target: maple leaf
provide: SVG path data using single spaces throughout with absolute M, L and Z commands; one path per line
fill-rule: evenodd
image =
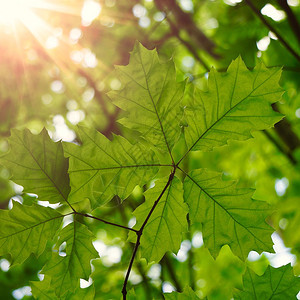
M 30 282 L 32 293 L 35 298 L 41 300 L 56 300 L 63 299 L 57 297 L 54 290 L 52 289 L 51 288 L 51 277 L 49 276 L 44 276 L 44 279 L 41 281 L 34 281 Z M 74 293 L 72 293 L 68 292 L 66 296 L 63 298 L 66 300 L 94 300 L 95 298 L 95 292 L 93 284 L 89 287 L 84 289 L 80 288 L 77 288 Z
M 279 268 L 275 268 L 268 266 L 265 272 L 262 276 L 256 275 L 253 271 L 248 268 L 245 274 L 243 279 L 244 287 L 243 291 L 236 292 L 234 296 L 235 299 L 272 299 L 276 300 L 287 299 L 296 299 L 296 295 L 298 294 L 300 287 L 300 278 L 294 276 L 293 269 L 290 265 L 286 265 Z
M 11 254 L 12 264 L 22 263 L 29 257 L 31 253 L 35 254 L 38 257 L 44 252 L 47 241 L 52 239 L 55 235 L 61 223 L 63 215 L 62 215 L 53 209 L 36 205 L 30 206 L 22 205 L 14 200 L 12 210 L 0 210 L 0 255 Z
M 10 152 L 1 159 L 2 164 L 12 172 L 12 180 L 24 187 L 24 192 L 33 193 L 37 194 L 40 201 L 48 201 L 51 203 L 66 202 L 70 189 L 69 185 L 68 166 L 68 160 L 64 157 L 62 145 L 60 142 L 55 143 L 50 139 L 46 129 L 43 129 L 39 135 L 33 135 L 28 129 L 22 130 L 24 131 L 12 130 L 11 136 L 8 140 L 11 148 Z
M 149 262 L 154 261 L 158 263 L 167 251 L 173 251 L 175 254 L 179 250 L 182 238 L 182 234 L 187 231 L 187 221 L 186 216 L 188 211 L 187 206 L 183 201 L 183 187 L 181 182 L 176 178 L 174 178 L 161 199 L 158 204 L 146 225 L 141 240 L 141 247 L 143 255 Z M 169 178 L 163 178 L 155 182 L 155 186 L 147 191 L 145 195 L 146 200 L 144 204 L 140 205 L 133 213 L 137 220 L 137 229 L 146 218 L 153 205 L 153 199 L 157 199 L 167 182 Z
M 108 140 L 105 136 L 95 130 L 80 127 L 79 132 L 82 142 L 81 146 L 69 143 L 64 143 L 64 149 L 66 154 L 70 159 L 70 165 L 69 169 L 71 189 L 69 199 L 71 203 L 79 202 L 86 198 L 90 199 L 93 209 L 108 202 L 113 196 L 117 195 L 122 199 L 127 198 L 136 185 L 144 186 L 155 175 L 159 168 L 160 164 L 153 151 L 140 143 L 132 145 L 131 143 L 121 136 L 114 136 L 112 141 Z
M 207 151 L 211 150 L 215 147 L 224 145 L 229 140 L 245 140 L 252 137 L 251 131 L 256 130 L 261 130 L 269 128 L 282 119 L 283 116 L 273 110 L 270 104 L 278 101 L 283 93 L 282 89 L 278 83 L 282 71 L 278 68 L 267 69 L 261 62 L 253 71 L 249 71 L 240 57 L 232 62 L 226 73 L 219 73 L 213 69 L 210 71 L 208 81 L 208 90 L 204 92 L 196 88 L 189 93 L 185 100 L 185 118 L 188 125 L 185 129 L 186 142 L 189 149 L 188 151 L 197 151 L 195 150 Z
M 64 296 L 68 291 L 73 292 L 79 285 L 79 280 L 80 278 L 88 280 L 91 270 L 90 263 L 91 259 L 97 258 L 98 254 L 92 244 L 93 234 L 88 230 L 86 226 L 75 221 L 65 227 L 60 231 L 58 240 L 55 248 L 57 252 L 63 243 L 66 243 L 65 256 L 60 256 L 59 253 L 53 253 L 51 258 L 42 269 L 41 273 L 51 277 L 51 286 L 55 291 L 56 295 L 60 297 Z
M 270 213 L 268 205 L 261 201 L 257 201 L 252 199 L 253 190 L 246 188 L 236 188 L 236 183 L 233 181 L 222 181 L 221 174 L 203 169 L 191 171 L 185 179 L 184 186 L 185 193 L 184 197 L 190 208 L 190 216 L 192 223 L 197 222 L 202 223 L 203 237 L 206 246 L 215 258 L 224 244 L 228 244 L 231 248 L 232 252 L 244 260 L 252 249 L 259 252 L 266 251 L 272 252 L 272 244 L 271 235 L 273 231 L 271 227 L 265 222 L 266 216 Z
M 128 116 L 118 121 L 129 128 L 139 131 L 146 140 L 162 151 L 171 153 L 173 147 L 180 135 L 181 129 L 179 125 L 182 119 L 183 111 L 180 105 L 184 92 L 185 82 L 180 83 L 176 82 L 176 72 L 173 60 L 161 63 L 157 54 L 156 50 L 150 51 L 137 42 L 131 54 L 130 63 L 126 66 L 116 66 L 116 72 L 122 83 L 123 87 L 120 91 L 112 91 L 107 94 L 116 105 L 127 112 Z
M 177 292 L 173 292 L 168 294 L 166 293 L 164 294 L 164 298 L 167 300 L 196 300 L 200 299 L 190 287 L 185 287 L 182 293 Z

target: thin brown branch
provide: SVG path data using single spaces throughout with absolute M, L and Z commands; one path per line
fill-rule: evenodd
M 300 62 L 300 56 L 285 40 L 282 36 L 264 17 L 258 8 L 253 4 L 251 0 L 245 0 L 245 2 L 257 16 L 267 28 L 271 31 L 276 35 L 278 39 L 285 48 Z
M 132 228 L 125 226 L 121 225 L 111 222 L 107 221 L 97 217 L 84 213 L 76 212 L 75 210 L 74 214 L 80 215 L 85 217 L 94 219 L 104 223 L 110 225 L 121 228 L 132 231 L 136 233 L 138 232 L 138 231 Z
M 174 168 L 174 169 L 170 175 L 168 180 L 164 188 L 161 193 L 157 199 L 154 203 L 146 218 L 143 223 L 141 227 L 137 232 L 136 230 L 137 238 L 137 239 L 129 265 L 126 273 L 122 290 L 123 300 L 126 300 L 127 290 L 127 285 L 133 264 L 135 258 L 140 244 L 140 240 L 143 233 L 143 231 L 149 220 L 152 214 L 159 202 L 162 197 L 171 183 L 173 179 L 175 174 L 176 168 Z

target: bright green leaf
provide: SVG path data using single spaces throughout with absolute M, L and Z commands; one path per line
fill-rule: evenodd
M 59 234 L 59 238 L 55 248 L 58 252 L 60 247 L 66 241 L 65 256 L 60 256 L 59 253 L 53 253 L 51 258 L 42 269 L 41 273 L 46 275 L 51 276 L 51 288 L 55 289 L 55 292 L 58 297 L 64 296 L 68 291 L 73 292 L 79 285 L 79 279 L 81 278 L 87 280 L 89 278 L 91 271 L 90 263 L 91 259 L 97 258 L 98 254 L 92 244 L 93 234 L 88 230 L 86 226 L 75 221 L 63 228 Z
M 118 195 L 121 199 L 127 198 L 136 185 L 144 185 L 155 175 L 159 167 L 159 162 L 155 156 L 154 152 L 141 144 L 132 145 L 124 138 L 120 136 L 114 136 L 113 142 L 109 140 L 104 136 L 95 130 L 80 127 L 79 132 L 83 145 L 79 146 L 69 143 L 64 144 L 66 155 L 70 157 L 70 165 L 69 172 L 70 176 L 71 192 L 69 198 L 71 203 L 79 202 L 86 198 L 90 199 L 93 208 L 106 203 L 111 200 L 114 195 Z
M 272 242 L 271 237 L 272 229 L 265 221 L 269 211 L 266 203 L 252 199 L 253 190 L 246 188 L 237 188 L 235 181 L 222 181 L 221 174 L 203 169 L 193 171 L 185 178 L 184 187 L 184 197 L 189 206 L 191 223 L 201 222 L 204 242 L 212 254 L 215 258 L 223 245 L 228 244 L 231 248 L 234 254 L 238 256 L 244 261 L 248 254 L 252 250 L 259 252 L 265 251 L 272 252 Z
M 187 213 L 187 207 L 183 200 L 183 190 L 182 183 L 175 177 L 166 190 L 152 214 L 143 232 L 141 239 L 142 256 L 146 258 L 150 262 L 152 261 L 159 262 L 163 256 L 168 251 L 172 251 L 176 253 L 179 250 L 182 239 L 182 234 L 187 231 L 187 221 L 186 217 Z M 155 186 L 147 191 L 145 194 L 146 201 L 136 209 L 133 214 L 136 216 L 137 222 L 137 228 L 142 224 L 167 183 L 168 179 L 167 177 L 155 182 Z
M 274 268 L 269 266 L 263 275 L 259 276 L 249 269 L 245 272 L 243 283 L 244 281 L 244 290 L 236 293 L 234 298 L 243 300 L 246 299 L 257 299 L 255 300 L 266 299 L 278 300 L 287 299 L 296 299 L 296 295 L 298 294 L 300 287 L 300 278 L 294 276 L 293 270 L 291 265 L 286 265 L 279 268 Z
M 13 263 L 22 263 L 29 257 L 32 252 L 34 254 L 39 257 L 44 251 L 48 240 L 52 240 L 60 226 L 63 216 L 53 209 L 44 207 L 38 205 L 28 206 L 22 205 L 17 202 L 13 202 L 13 208 L 10 210 L 0 210 L 0 256 L 9 253 L 11 256 Z
M 8 141 L 11 147 L 10 152 L 5 156 L 1 158 L 3 165 L 9 169 L 13 175 L 12 180 L 24 187 L 24 192 L 34 193 L 38 195 L 40 200 L 52 203 L 56 203 L 60 202 L 65 203 L 70 189 L 69 184 L 69 178 L 67 173 L 68 167 L 68 160 L 64 157 L 62 145 L 60 142 L 54 143 L 49 137 L 45 128 L 39 135 L 34 135 L 27 128 L 24 131 L 12 130 L 12 134 Z
M 183 112 L 180 106 L 185 86 L 185 82 L 179 83 L 176 82 L 176 75 L 174 63 L 170 60 L 162 64 L 159 60 L 156 50 L 151 51 L 145 48 L 140 44 L 137 43 L 131 54 L 130 63 L 126 66 L 117 66 L 117 74 L 120 78 L 124 88 L 119 91 L 113 91 L 108 94 L 115 104 L 128 113 L 128 118 L 121 119 L 120 122 L 124 125 L 140 132 L 145 139 L 150 142 L 158 148 L 165 152 L 170 152 L 175 143 L 178 139 L 181 131 L 180 124 L 182 118 Z
M 226 73 L 219 73 L 212 69 L 209 75 L 208 86 L 208 91 L 204 92 L 198 90 L 188 98 L 185 111 L 186 119 L 188 125 L 185 129 L 185 133 L 187 144 L 190 150 L 210 151 L 212 148 L 226 144 L 228 140 L 245 140 L 251 138 L 251 130 L 261 130 L 269 128 L 281 119 L 282 115 L 274 111 L 270 104 L 280 100 L 283 91 L 278 83 L 281 74 L 280 69 L 276 68 L 267 69 L 261 62 L 252 72 L 248 70 L 240 57 L 231 63 Z

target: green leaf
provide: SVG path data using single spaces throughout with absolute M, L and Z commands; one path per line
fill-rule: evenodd
M 198 300 L 200 299 L 190 287 L 185 287 L 182 293 L 177 292 L 167 293 L 164 294 L 164 298 L 167 300 Z
M 51 140 L 48 135 L 46 129 L 43 129 L 39 135 L 33 135 L 27 128 L 23 131 L 13 130 L 11 136 L 8 140 L 11 147 L 10 153 L 0 159 L 3 165 L 11 171 L 13 175 L 12 180 L 24 187 L 24 192 L 34 193 L 38 195 L 40 200 L 52 203 L 56 203 L 60 202 L 64 203 L 67 199 L 70 190 L 69 183 L 69 178 L 67 173 L 68 167 L 68 160 L 64 157 L 62 145 L 60 142 L 56 143 Z
M 214 257 L 217 256 L 222 246 L 228 244 L 235 255 L 245 260 L 249 252 L 252 250 L 259 252 L 265 251 L 272 252 L 272 241 L 270 236 L 273 231 L 271 227 L 266 224 L 265 220 L 269 212 L 268 205 L 264 202 L 251 199 L 253 193 L 253 189 L 243 188 L 237 188 L 235 181 L 222 181 L 221 174 L 203 169 L 191 171 L 184 180 L 184 197 L 189 206 L 191 223 L 201 222 L 204 242 Z
M 279 268 L 268 267 L 263 275 L 259 276 L 249 269 L 248 268 L 246 272 L 243 279 L 244 287 L 243 291 L 240 291 L 235 294 L 234 298 L 243 300 L 246 299 L 270 299 L 274 300 L 291 299 L 296 299 L 296 295 L 298 294 L 300 287 L 300 278 L 293 275 L 293 269 L 290 265 L 286 265 Z
M 70 164 L 69 171 L 70 177 L 71 191 L 69 198 L 70 203 L 74 203 L 79 202 L 86 198 L 89 198 L 93 209 L 111 200 L 114 195 L 118 195 L 122 199 L 127 198 L 136 185 L 144 186 L 157 172 L 159 167 L 159 162 L 154 153 L 151 149 L 147 148 L 140 143 L 133 145 L 129 143 L 126 139 L 120 136 L 114 136 L 113 142 L 109 140 L 104 136 L 95 130 L 80 127 L 79 132 L 82 142 L 82 146 L 77 146 L 70 143 L 64 143 L 65 154 L 70 157 Z
M 92 285 L 88 287 L 83 289 L 81 288 L 77 288 L 74 293 L 69 293 L 66 298 L 66 300 L 94 300 L 95 298 L 95 290 L 94 285 Z
M 64 227 L 59 234 L 59 238 L 56 244 L 55 249 L 58 251 L 61 245 L 66 241 L 66 248 L 65 250 L 66 256 L 61 256 L 57 253 L 53 253 L 51 258 L 42 269 L 41 273 L 46 275 L 51 276 L 51 288 L 55 289 L 55 292 L 58 297 L 64 296 L 68 291 L 73 292 L 79 285 L 79 280 L 80 278 L 88 280 L 91 270 L 90 263 L 91 259 L 97 258 L 98 254 L 92 244 L 93 235 L 86 226 L 75 221 L 65 227 Z
M 156 50 L 149 51 L 140 44 L 138 42 L 131 53 L 130 62 L 127 66 L 118 66 L 116 71 L 124 88 L 118 91 L 113 91 L 108 94 L 114 103 L 128 113 L 128 118 L 121 119 L 120 122 L 127 127 L 139 131 L 145 139 L 153 144 L 157 148 L 170 153 L 181 132 L 180 124 L 182 117 L 183 111 L 180 106 L 184 91 L 185 86 L 185 82 L 176 83 L 176 74 L 174 64 L 172 60 L 162 63 L 159 60 Z
M 47 276 L 46 275 L 42 281 L 34 281 L 30 282 L 31 290 L 33 295 L 36 299 L 43 300 L 57 300 L 60 298 L 56 297 L 54 290 L 50 289 L 51 277 Z
M 37 299 L 42 300 L 56 300 L 60 299 L 73 300 L 94 300 L 95 298 L 95 292 L 94 287 L 92 284 L 90 287 L 82 289 L 83 288 L 77 288 L 74 293 L 68 293 L 65 297 L 61 298 L 58 298 L 55 293 L 55 292 L 51 287 L 51 277 L 47 276 L 46 275 L 42 281 L 34 281 L 30 282 L 30 284 L 32 291 L 33 296 Z
M 183 187 L 181 182 L 175 177 L 171 182 L 157 205 L 145 227 L 140 242 L 142 250 L 142 256 L 150 262 L 152 261 L 159 262 L 163 256 L 168 251 L 172 251 L 176 253 L 179 250 L 182 239 L 182 234 L 187 231 L 187 221 L 186 217 L 188 210 L 186 205 L 183 200 Z M 168 177 L 166 177 L 156 181 L 154 187 L 145 192 L 145 202 L 136 209 L 133 213 L 136 217 L 137 221 L 137 227 L 143 223 L 154 204 L 155 201 L 157 200 L 168 181 Z
M 240 57 L 233 61 L 225 73 L 219 73 L 212 69 L 209 75 L 208 86 L 208 91 L 204 92 L 197 90 L 192 94 L 188 98 L 185 111 L 186 120 L 189 126 L 185 128 L 185 135 L 188 148 L 191 150 L 211 151 L 214 147 L 225 145 L 228 140 L 245 140 L 252 137 L 251 130 L 263 130 L 271 127 L 282 118 L 282 115 L 274 111 L 270 104 L 280 100 L 283 91 L 278 83 L 281 73 L 280 68 L 274 68 L 268 69 L 261 63 L 252 71 L 248 70 Z
M 29 206 L 22 205 L 17 202 L 13 202 L 13 208 L 10 210 L 0 210 L 0 255 L 10 254 L 12 259 L 12 263 L 22 263 L 29 257 L 31 253 L 35 254 L 37 257 L 41 255 L 45 249 L 48 240 L 52 240 L 58 229 L 61 223 L 63 215 L 60 214 L 55 210 L 37 205 Z

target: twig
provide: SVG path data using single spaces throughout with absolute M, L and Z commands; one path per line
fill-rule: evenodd
M 289 45 L 277 30 L 267 21 L 261 13 L 252 2 L 251 0 L 245 0 L 245 2 L 252 10 L 267 28 L 271 31 L 276 35 L 278 39 L 293 56 L 300 62 L 300 55 L 295 52 L 293 48 Z
M 138 232 L 138 231 L 132 228 L 121 225 L 111 222 L 107 221 L 102 219 L 88 214 L 77 212 L 75 210 L 74 214 L 80 215 L 85 217 L 94 219 L 109 225 L 115 226 L 121 228 L 132 231 L 136 233 Z
M 172 181 L 174 177 L 176 169 L 176 167 L 174 167 L 174 169 L 170 175 L 168 181 L 165 186 L 161 193 L 157 199 L 154 203 L 151 209 L 141 227 L 138 231 L 136 231 L 137 236 L 137 240 L 135 245 L 131 259 L 126 273 L 122 290 L 123 300 L 126 300 L 127 290 L 127 285 L 129 278 L 130 273 L 132 268 L 135 257 L 140 244 L 140 240 L 143 233 L 143 231 L 153 212 L 162 197 L 170 184 Z

